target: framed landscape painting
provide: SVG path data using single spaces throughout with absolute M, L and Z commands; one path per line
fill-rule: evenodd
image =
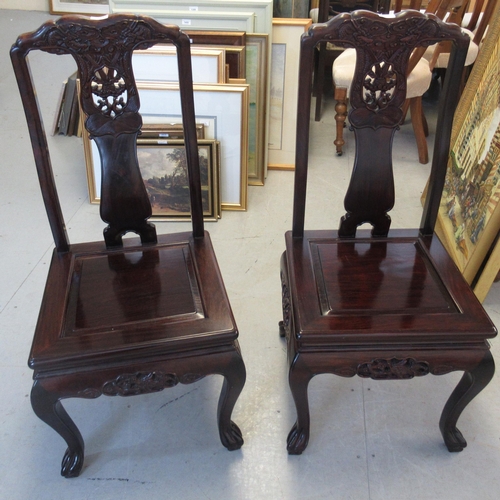
M 151 139 L 139 139 L 137 145 L 137 154 L 140 171 L 152 206 L 152 218 L 158 220 L 187 220 L 191 219 L 186 155 L 184 141 L 180 140 L 167 140 Z M 219 142 L 211 140 L 198 140 L 198 145 L 202 195 L 203 214 L 205 220 L 217 221 L 220 216 L 219 177 L 220 163 Z
M 439 212 L 436 231 L 445 245 L 467 281 L 474 287 L 479 280 L 484 284 L 486 278 L 492 283 L 498 272 L 498 268 L 492 269 L 485 260 L 495 255 L 493 250 L 500 230 L 500 4 L 492 17 L 487 34 L 475 63 L 456 112 L 452 134 L 450 157 L 444 190 Z M 485 269 L 489 269 L 489 276 L 481 276 Z
M 152 219 L 159 221 L 174 221 L 191 220 L 184 141 L 179 139 L 165 139 L 161 131 L 155 136 L 151 134 L 146 138 L 137 139 L 137 156 L 140 170 L 152 207 Z M 217 221 L 220 217 L 221 204 L 220 195 L 220 155 L 219 142 L 214 140 L 198 139 L 198 146 L 201 176 L 203 212 L 205 221 Z M 95 141 L 91 140 L 85 130 L 83 135 L 90 202 L 95 203 L 100 203 L 100 160 Z

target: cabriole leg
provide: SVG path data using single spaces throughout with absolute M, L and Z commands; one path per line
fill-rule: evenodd
M 289 454 L 297 455 L 302 453 L 308 445 L 310 429 L 310 418 L 307 389 L 312 376 L 311 372 L 301 369 L 300 364 L 295 360 L 290 367 L 289 378 L 289 384 L 295 404 L 297 413 L 297 420 L 290 432 L 287 439 L 287 449 Z
M 231 419 L 232 411 L 245 383 L 246 377 L 246 370 L 242 359 L 239 353 L 235 353 L 235 362 L 231 364 L 230 369 L 224 374 L 224 381 L 218 405 L 218 422 L 220 438 L 223 445 L 230 451 L 239 449 L 243 444 L 242 434 L 239 428 Z
M 80 432 L 61 404 L 59 396 L 46 390 L 39 381 L 35 381 L 31 393 L 31 401 L 32 407 L 36 415 L 43 421 L 55 430 L 66 442 L 68 446 L 62 461 L 61 471 L 61 475 L 67 478 L 76 477 L 80 474 L 83 465 L 84 457 L 84 443 Z
M 472 370 L 464 373 L 462 378 L 448 400 L 443 410 L 440 420 L 440 429 L 447 447 L 450 452 L 456 452 L 461 451 L 468 445 L 462 434 L 456 426 L 456 424 L 462 412 L 472 399 L 484 389 L 493 377 L 495 369 L 493 358 L 490 351 L 486 351 L 484 358 L 478 366 Z

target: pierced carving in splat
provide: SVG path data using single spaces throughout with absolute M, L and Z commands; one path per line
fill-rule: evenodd
M 114 118 L 122 113 L 127 103 L 128 94 L 124 78 L 117 70 L 113 68 L 103 67 L 95 72 L 91 85 L 92 94 L 94 105 L 104 115 Z
M 381 61 L 380 63 L 374 64 L 364 80 L 365 97 L 365 101 L 367 108 L 373 111 L 386 108 L 388 104 L 392 99 L 397 81 L 397 77 L 392 64 Z

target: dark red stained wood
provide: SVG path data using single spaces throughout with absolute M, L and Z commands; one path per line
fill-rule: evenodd
M 286 248 L 281 261 L 283 316 L 280 333 L 287 338 L 290 368 L 289 380 L 297 411 L 297 420 L 288 437 L 288 451 L 292 454 L 301 454 L 308 445 L 310 423 L 307 388 L 312 377 L 323 372 L 349 377 L 355 375 L 377 379 L 408 379 L 429 374 L 438 375 L 461 369 L 466 373 L 446 404 L 439 425 L 449 451 L 461 451 L 467 443 L 455 425 L 463 409 L 490 381 L 495 373 L 487 339 L 496 336 L 496 329 L 433 231 L 448 161 L 450 134 L 468 42 L 458 28 L 416 11 L 402 13 L 393 18 L 382 18 L 373 13 L 359 11 L 352 14 L 342 14 L 323 24 L 314 26 L 302 37 L 300 59 L 293 227 L 285 236 Z M 308 158 L 312 62 L 315 46 L 326 41 L 356 49 L 358 63 L 352 85 L 350 123 L 355 132 L 356 153 L 350 182 L 344 202 L 346 213 L 341 219 L 338 230 L 304 230 Z M 395 199 L 392 165 L 392 140 L 401 120 L 406 93 L 407 62 L 415 47 L 424 46 L 444 39 L 453 41 L 455 45 L 441 97 L 431 176 L 420 229 L 391 230 L 389 213 Z M 368 221 L 372 226 L 371 234 L 364 230 L 357 234 L 357 227 Z
M 62 406 L 61 400 L 70 397 L 126 396 L 156 392 L 180 383 L 191 383 L 209 374 L 221 374 L 224 378 L 217 415 L 221 443 L 230 450 L 239 449 L 243 443 L 241 431 L 231 420 L 231 413 L 245 382 L 245 367 L 237 343 L 238 332 L 208 233 L 204 232 L 194 109 L 189 38 L 175 26 L 164 26 L 147 17 L 112 15 L 102 21 L 70 16 L 46 23 L 36 32 L 21 35 L 11 50 L 11 56 L 25 110 L 43 197 L 56 244 L 51 263 L 29 360 L 34 376 L 31 400 L 35 413 L 62 436 L 68 446 L 62 462 L 61 474 L 66 477 L 78 476 L 83 466 L 84 444 L 81 434 Z M 104 241 L 70 245 L 58 199 L 44 132 L 26 57 L 31 50 L 72 55 L 77 63 L 81 85 L 80 103 L 86 115 L 86 127 L 98 146 L 102 164 L 101 217 L 108 225 L 104 231 Z M 168 234 L 157 237 L 154 225 L 149 222 L 151 207 L 137 161 L 137 137 L 142 125 L 139 98 L 131 66 L 132 52 L 158 43 L 172 43 L 177 47 L 181 101 L 186 149 L 193 232 Z M 126 232 L 136 232 L 141 237 L 121 241 Z

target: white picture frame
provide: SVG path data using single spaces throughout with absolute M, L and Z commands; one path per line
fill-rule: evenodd
M 179 0 L 110 0 L 111 8 L 113 12 L 130 10 L 130 8 L 140 8 L 146 11 L 155 10 L 160 10 L 166 12 L 171 10 L 182 11 L 189 13 L 196 12 L 209 12 L 213 11 L 224 12 L 228 11 L 237 12 L 244 11 L 249 12 L 253 12 L 255 16 L 254 30 L 258 33 L 266 33 L 270 35 L 272 31 L 273 7 L 273 0 L 191 0 L 187 1 Z
M 271 88 L 269 120 L 268 169 L 294 170 L 295 164 L 296 123 L 297 113 L 297 96 L 298 86 L 300 42 L 301 36 L 309 27 L 312 23 L 312 19 L 292 18 L 274 18 L 273 25 L 272 43 L 275 60 L 271 60 Z
M 178 82 L 178 68 L 176 47 L 169 45 L 156 45 L 148 49 L 134 51 L 132 58 L 132 62 L 134 74 L 136 81 Z M 206 83 L 211 84 L 226 83 L 225 49 L 221 48 L 197 47 L 192 47 L 191 52 L 193 79 L 193 83 Z
M 155 8 L 149 9 L 140 2 L 141 7 L 123 7 L 120 5 L 111 6 L 111 13 L 125 13 L 139 15 L 149 16 L 155 19 L 162 24 L 173 24 L 185 29 L 198 30 L 211 29 L 230 31 L 237 31 L 254 32 L 255 16 L 254 12 L 250 11 L 201 11 L 170 10 L 163 8 Z
M 211 123 L 205 138 L 220 141 L 221 163 L 220 188 L 222 210 L 243 211 L 247 209 L 247 194 L 248 124 L 249 85 L 227 84 L 194 84 L 194 95 L 196 119 L 198 123 Z M 137 82 L 141 105 L 140 111 L 147 123 L 167 123 L 179 120 L 181 116 L 180 97 L 177 83 Z M 95 142 L 88 139 L 88 134 L 83 134 L 87 163 L 90 167 L 88 175 L 89 197 L 97 201 L 100 190 L 100 175 L 101 163 Z
M 104 3 L 94 0 L 87 0 L 83 1 L 79 0 L 50 0 L 49 8 L 50 14 L 65 14 L 69 13 L 74 14 L 97 15 L 104 15 L 110 13 L 110 7 L 108 2 Z

